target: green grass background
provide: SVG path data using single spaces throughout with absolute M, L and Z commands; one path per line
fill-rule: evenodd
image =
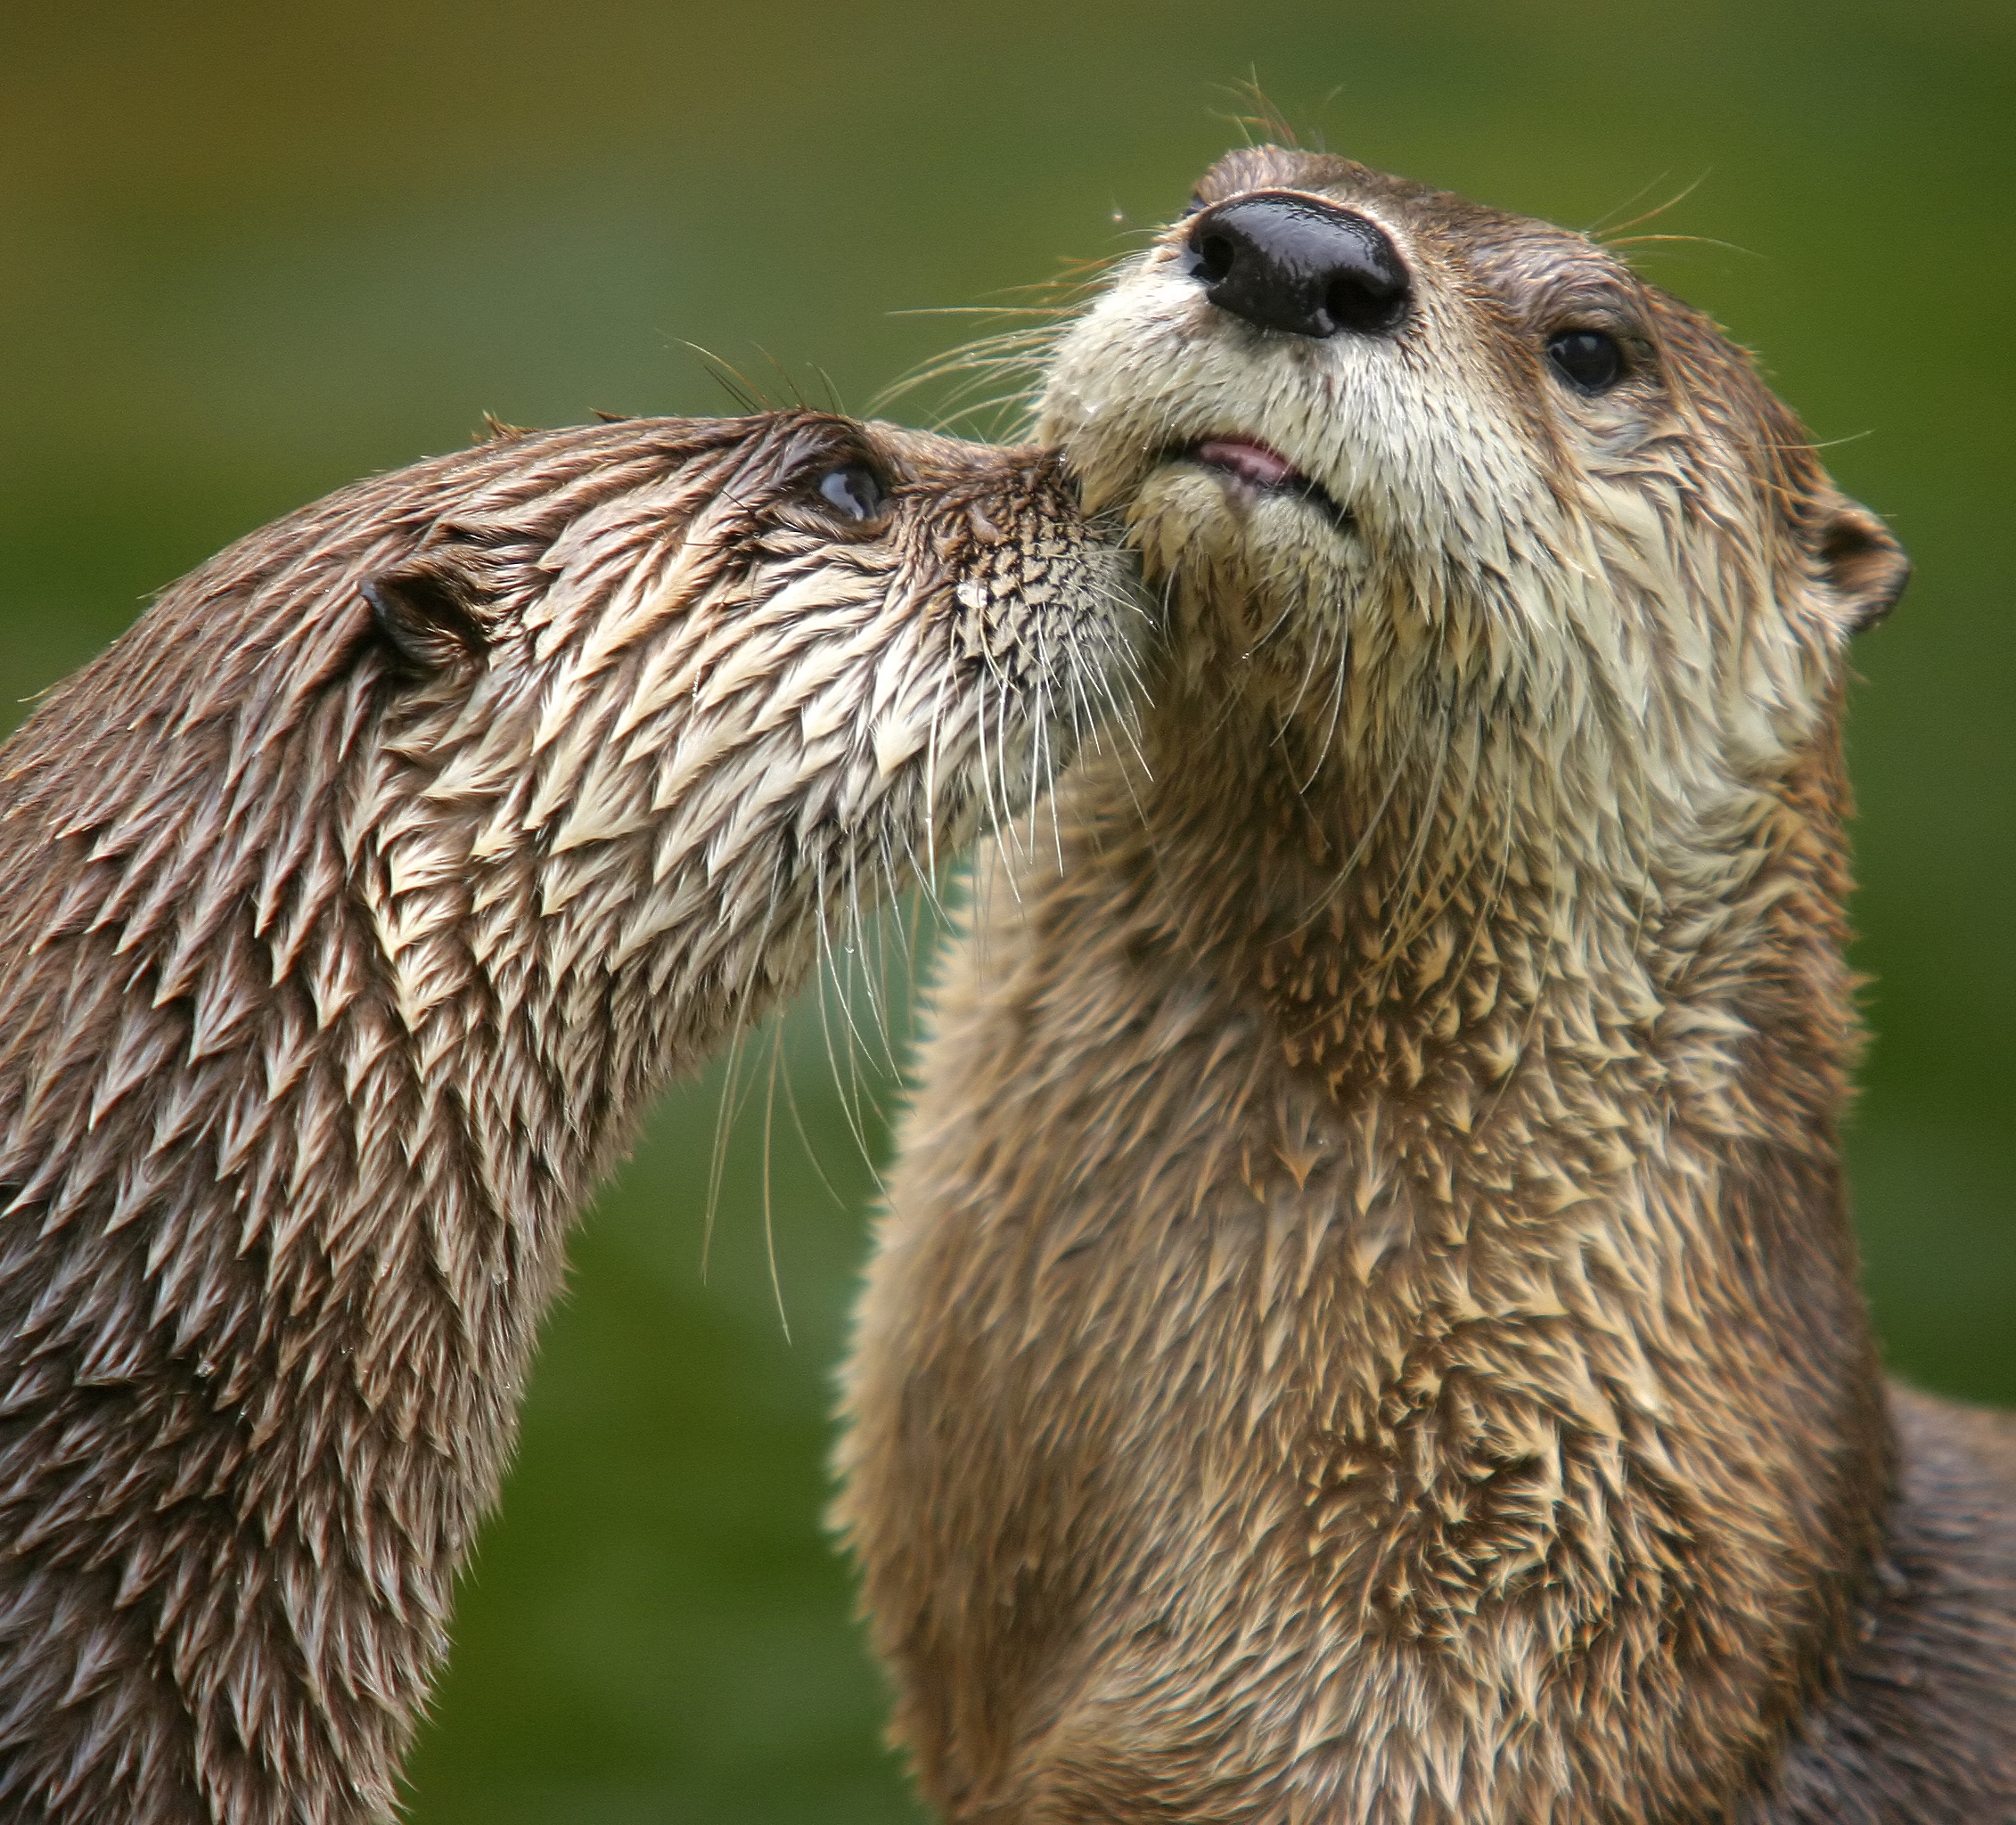
M 981 303 L 1133 244 L 1240 129 L 1230 85 L 1253 75 L 1310 139 L 1512 208 L 1582 226 L 1684 194 L 1637 250 L 1647 270 L 1759 347 L 1848 488 L 1891 518 L 1920 566 L 1895 621 L 1862 642 L 1851 745 L 1861 803 L 1861 960 L 1878 1036 L 1852 1149 L 1872 1294 L 1893 1361 L 1935 1387 L 2016 1401 L 2016 1147 L 2012 1149 L 2016 638 L 2008 584 L 2016 278 L 2016 12 L 2003 0 L 1484 4 L 1089 4 L 701 5 L 361 0 L 342 5 L 15 4 L 0 4 L 0 699 L 13 706 L 100 647 L 161 585 L 236 535 L 352 477 L 463 443 L 485 411 L 535 425 L 622 412 L 732 410 L 686 343 L 859 408 L 899 372 L 970 334 L 966 321 L 912 312 Z M 783 1336 L 764 1264 L 759 1117 L 731 1146 L 709 1277 L 700 1267 L 718 1077 L 677 1093 L 579 1235 L 572 1296 L 551 1322 L 504 1516 L 488 1531 L 459 1614 L 457 1654 L 412 1771 L 418 1821 L 870 1821 L 910 1817 L 900 1771 L 876 1744 L 883 1696 L 848 1623 L 847 1580 L 819 1535 L 829 1385 L 873 1182 L 843 1119 L 815 1019 L 799 1016 L 785 1048 L 824 1189 L 787 1122 L 773 1139 L 772 1210 L 792 1338 Z

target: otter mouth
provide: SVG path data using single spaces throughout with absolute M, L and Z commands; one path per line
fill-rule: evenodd
M 1233 437 L 1206 438 L 1170 453 L 1174 460 L 1192 462 L 1229 479 L 1242 489 L 1266 495 L 1300 500 L 1324 514 L 1340 532 L 1352 529 L 1352 515 L 1319 484 L 1298 470 L 1276 450 L 1255 439 Z

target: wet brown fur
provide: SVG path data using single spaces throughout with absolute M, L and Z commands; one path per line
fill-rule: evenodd
M 1062 784 L 1063 858 L 985 865 L 966 943 L 950 962 L 859 1321 L 839 1507 L 925 1795 L 960 1821 L 1616 1825 L 1634 1821 L 1916 1821 L 2016 1818 L 2016 1433 L 2008 1421 L 1885 1386 L 1858 1289 L 1838 1133 L 1861 1039 L 1845 949 L 1847 787 L 1838 736 L 1846 640 L 1894 599 L 1905 568 L 1887 532 L 1828 481 L 1798 423 L 1711 324 L 1580 238 L 1332 159 L 1262 147 L 1221 162 L 1199 197 L 1317 191 L 1382 223 L 1416 274 L 1414 316 L 1393 341 L 1281 337 L 1216 313 L 1178 266 L 1180 224 L 1062 340 L 1042 420 L 1096 503 L 1119 503 L 1173 623 L 1144 717 L 1145 770 L 1110 757 Z M 1201 471 L 1184 452 L 1227 435 L 1264 439 L 1350 513 L 1350 524 Z M 1611 329 L 1631 355 L 1627 381 L 1600 398 L 1571 397 L 1542 354 L 1557 327 Z
M 515 434 L 348 489 L 241 542 L 172 589 L 111 651 L 53 695 L 0 755 L 0 1812 L 20 1821 L 327 1825 L 390 1816 L 400 1755 L 444 1650 L 455 1572 L 503 1476 L 540 1315 L 561 1281 L 565 1231 L 653 1095 L 802 979 L 827 929 L 1031 798 L 1095 708 L 1126 612 L 1120 562 L 1089 536 L 1054 462 L 801 412 Z M 837 511 L 821 479 L 865 464 L 894 490 L 865 520 Z

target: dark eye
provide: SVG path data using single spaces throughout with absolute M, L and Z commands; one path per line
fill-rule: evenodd
M 1556 369 L 1575 389 L 1588 394 L 1599 394 L 1614 386 L 1623 376 L 1627 366 L 1623 351 L 1613 336 L 1599 331 L 1578 330 L 1555 334 L 1545 345 L 1545 354 Z
M 843 517 L 858 521 L 871 520 L 881 512 L 889 494 L 885 480 L 870 466 L 856 463 L 832 471 L 820 479 L 817 490 L 822 499 Z

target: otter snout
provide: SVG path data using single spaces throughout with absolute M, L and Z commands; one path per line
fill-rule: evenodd
M 1338 334 L 1387 335 L 1396 329 L 1405 315 L 1412 289 L 1408 271 L 1386 232 L 1363 215 L 1308 195 L 1264 192 L 1234 198 L 1201 212 L 1189 231 L 1185 271 L 1204 283 L 1209 302 L 1258 326 L 1319 340 Z

